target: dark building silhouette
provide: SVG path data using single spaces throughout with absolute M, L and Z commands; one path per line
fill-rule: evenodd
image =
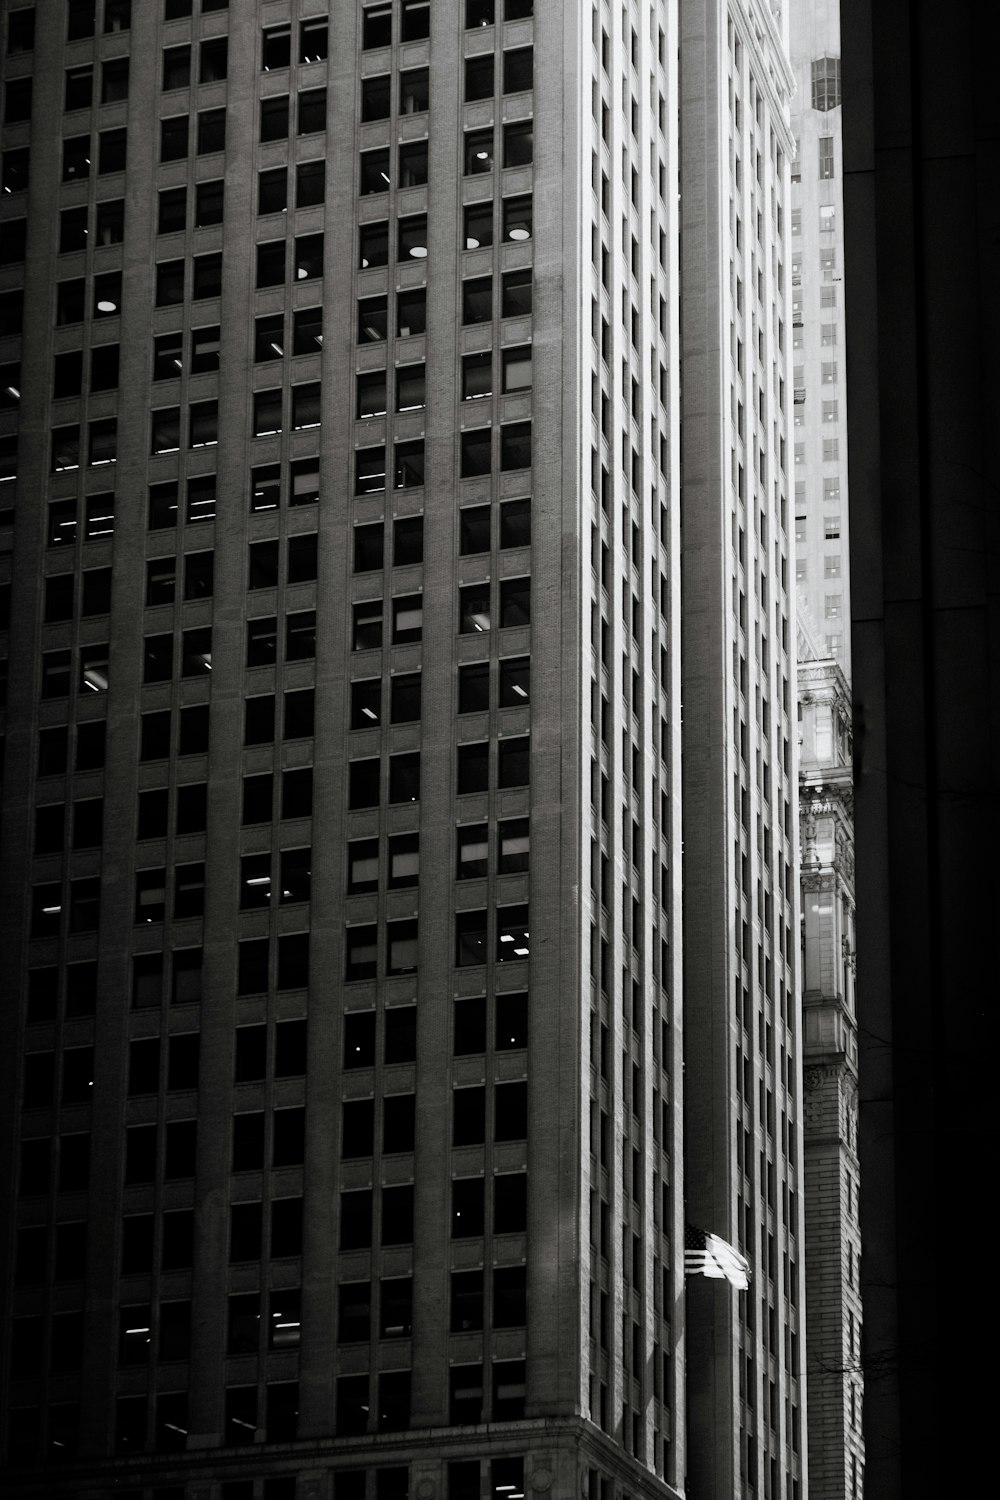
M 869 1493 L 885 1498 L 967 1493 L 977 1487 L 992 1415 L 987 1408 L 992 1342 L 992 1154 L 988 1148 L 996 980 L 997 690 L 997 280 L 1000 168 L 989 66 L 998 42 L 994 6 L 845 2 L 842 6 L 856 822 L 866 1465 Z

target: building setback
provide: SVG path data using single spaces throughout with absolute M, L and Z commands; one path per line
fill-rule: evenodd
M 2 1406 L 6 1490 L 13 1496 L 131 1495 L 134 1500 L 515 1500 L 524 1495 L 804 1494 L 794 836 L 782 302 L 789 81 L 769 8 L 633 3 L 373 0 L 4 4 L 3 197 L 0 203 L 0 503 L 13 538 L 0 578 L 10 602 L 2 886 L 4 921 L 3 1177 L 16 1192 L 0 1265 L 8 1343 Z M 751 1290 L 683 1278 L 684 1219 L 726 1238 L 751 1261 Z M 701 24 L 710 27 L 712 98 L 678 88 Z M 680 472 L 681 291 L 685 294 L 685 486 Z M 734 155 L 717 129 L 698 134 L 712 110 L 733 124 Z M 682 935 L 682 795 L 688 832 Z M 739 169 L 742 213 L 727 208 Z

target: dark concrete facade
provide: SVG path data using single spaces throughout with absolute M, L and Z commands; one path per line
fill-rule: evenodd
M 970 1492 L 976 1486 L 992 1421 L 985 1404 L 992 1356 L 991 1168 L 983 1151 L 990 1129 L 994 1044 L 998 723 L 996 561 L 998 537 L 997 378 L 1000 164 L 990 68 L 997 44 L 996 9 L 988 4 L 876 3 L 848 0 L 843 4 L 844 132 L 851 496 L 859 1014 L 866 1462 L 868 1491 L 884 1500 Z

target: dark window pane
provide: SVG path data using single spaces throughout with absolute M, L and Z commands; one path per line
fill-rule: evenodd
M 280 212 L 286 209 L 288 203 L 287 180 L 287 167 L 282 167 L 261 171 L 258 175 L 258 191 L 257 210 L 258 214 L 267 214 Z

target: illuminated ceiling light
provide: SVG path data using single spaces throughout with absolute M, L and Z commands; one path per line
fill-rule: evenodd
M 480 241 L 475 236 L 467 236 L 466 243 L 466 249 L 473 250 L 480 247 Z
M 424 246 L 414 246 L 410 248 L 409 253 L 411 257 L 419 259 L 427 258 L 427 248 Z
M 97 306 L 97 311 L 104 313 L 112 313 L 117 311 L 117 302 L 107 298 L 98 299 Z
M 508 233 L 508 238 L 515 241 L 523 241 L 530 238 L 530 232 L 527 226 L 522 223 L 513 224 Z

